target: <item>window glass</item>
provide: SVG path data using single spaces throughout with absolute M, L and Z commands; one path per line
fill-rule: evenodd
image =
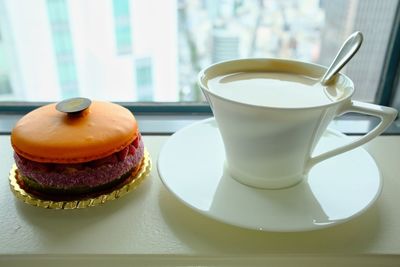
M 112 0 L 96 1 L 58 0 L 0 0 L 0 100 L 29 101 L 56 101 L 68 97 L 79 96 L 116 101 L 205 101 L 196 83 L 197 73 L 209 64 L 224 60 L 249 57 L 271 57 L 288 58 L 313 62 L 328 66 L 345 39 L 356 30 L 363 31 L 365 39 L 362 48 L 343 71 L 354 81 L 356 88 L 355 99 L 374 102 L 378 86 L 398 0 L 284 0 Z

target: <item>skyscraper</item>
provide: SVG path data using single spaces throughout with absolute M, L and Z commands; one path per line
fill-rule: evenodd
M 79 96 L 78 80 L 74 56 L 74 48 L 69 23 L 69 12 L 66 0 L 47 0 L 48 15 L 56 61 L 57 65 L 58 77 L 61 89 L 61 94 L 62 98 L 70 98 Z
M 153 68 L 152 59 L 149 57 L 144 57 L 146 58 L 142 58 L 136 59 L 135 63 L 136 71 L 136 81 L 137 99 L 140 101 L 153 101 L 154 95 L 154 87 Z
M 344 40 L 354 31 L 361 31 L 364 35 L 364 41 L 360 50 L 348 64 L 344 71 L 353 81 L 355 85 L 355 98 L 364 101 L 374 101 L 383 65 L 389 37 L 398 0 L 377 1 L 371 0 L 341 0 L 333 1 L 325 0 L 320 3 L 325 10 L 326 22 L 322 34 L 321 52 L 320 63 L 328 67 Z
M 376 93 L 380 80 L 385 59 L 388 43 L 393 25 L 396 7 L 400 3 L 396 0 L 377 1 L 369 0 L 359 0 L 354 23 L 354 30 L 358 30 L 364 33 L 364 43 L 359 53 L 349 65 L 346 72 L 349 76 L 354 81 L 356 90 L 356 95 L 360 100 L 371 101 L 375 99 Z
M 239 41 L 240 41 L 239 37 L 223 30 L 219 31 L 214 29 L 212 39 L 212 62 L 217 62 L 231 59 L 235 59 L 239 57 Z
M 115 27 L 115 35 L 116 41 L 117 53 L 121 55 L 126 54 L 132 54 L 132 35 L 131 31 L 130 10 L 130 0 L 113 0 L 113 11 Z
M 7 60 L 2 63 L 7 63 L 9 82 L 13 92 L 4 99 L 11 100 L 24 100 L 37 101 L 60 98 L 60 94 L 58 76 L 53 45 L 51 37 L 47 8 L 47 4 L 45 0 L 35 1 L 24 1 L 21 9 L 21 1 L 0 0 L 0 26 L 2 34 L 2 49 L 4 49 Z
M 12 94 L 12 89 L 9 77 L 9 72 L 8 61 L 5 49 L 2 32 L 1 31 L 1 26 L 0 28 L 0 97 L 10 95 Z

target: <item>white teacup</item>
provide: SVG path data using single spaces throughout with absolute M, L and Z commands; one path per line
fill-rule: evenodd
M 316 164 L 331 157 L 358 147 L 379 135 L 393 122 L 397 114 L 396 109 L 351 100 L 354 90 L 353 82 L 345 75 L 339 74 L 334 84 L 328 88 L 317 88 L 312 90 L 324 90 L 325 99 L 320 95 L 309 94 L 308 81 L 312 81 L 318 87 L 318 81 L 326 70 L 323 66 L 299 61 L 275 59 L 241 59 L 218 63 L 210 66 L 201 71 L 198 77 L 198 82 L 211 107 L 221 134 L 225 148 L 226 160 L 225 164 L 231 176 L 240 182 L 254 187 L 275 189 L 288 187 L 296 184 L 306 177 L 310 169 Z M 349 112 L 353 112 L 371 115 L 381 119 L 380 124 L 365 135 L 350 143 L 336 148 L 317 156 L 312 156 L 313 151 L 329 123 L 336 117 Z M 305 83 L 301 82 L 298 90 L 293 90 L 279 83 L 281 78 L 273 75 L 284 75 L 301 79 L 306 76 Z M 252 91 L 257 86 L 253 83 L 259 75 L 265 74 L 267 78 L 272 76 L 273 83 L 264 84 L 265 91 Z

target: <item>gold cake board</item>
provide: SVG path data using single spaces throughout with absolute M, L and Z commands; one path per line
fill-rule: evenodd
M 100 195 L 95 197 L 76 200 L 61 201 L 45 200 L 35 195 L 30 194 L 20 187 L 17 181 L 16 174 L 17 176 L 17 166 L 13 163 L 9 176 L 9 181 L 11 190 L 16 197 L 25 203 L 34 206 L 49 209 L 80 209 L 90 207 L 98 206 L 121 197 L 132 191 L 147 177 L 151 170 L 152 164 L 150 156 L 146 149 L 145 150 L 141 166 L 134 178 L 128 183 L 119 188 L 116 189 L 109 193 Z

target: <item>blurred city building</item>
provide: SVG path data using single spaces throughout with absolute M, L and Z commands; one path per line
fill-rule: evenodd
M 321 56 L 318 62 L 323 65 L 328 66 L 332 61 L 335 54 L 338 50 L 345 39 L 354 31 L 361 31 L 364 35 L 364 41 L 360 50 L 354 58 L 349 62 L 344 71 L 353 81 L 356 89 L 354 97 L 359 100 L 372 102 L 375 98 L 376 91 L 381 77 L 388 41 L 393 26 L 393 22 L 396 8 L 399 3 L 398 0 L 375 1 L 371 0 L 337 0 L 333 1 L 327 0 L 321 0 L 321 7 L 325 10 L 330 12 L 325 12 L 325 24 L 321 39 L 321 55 L 327 56 Z

